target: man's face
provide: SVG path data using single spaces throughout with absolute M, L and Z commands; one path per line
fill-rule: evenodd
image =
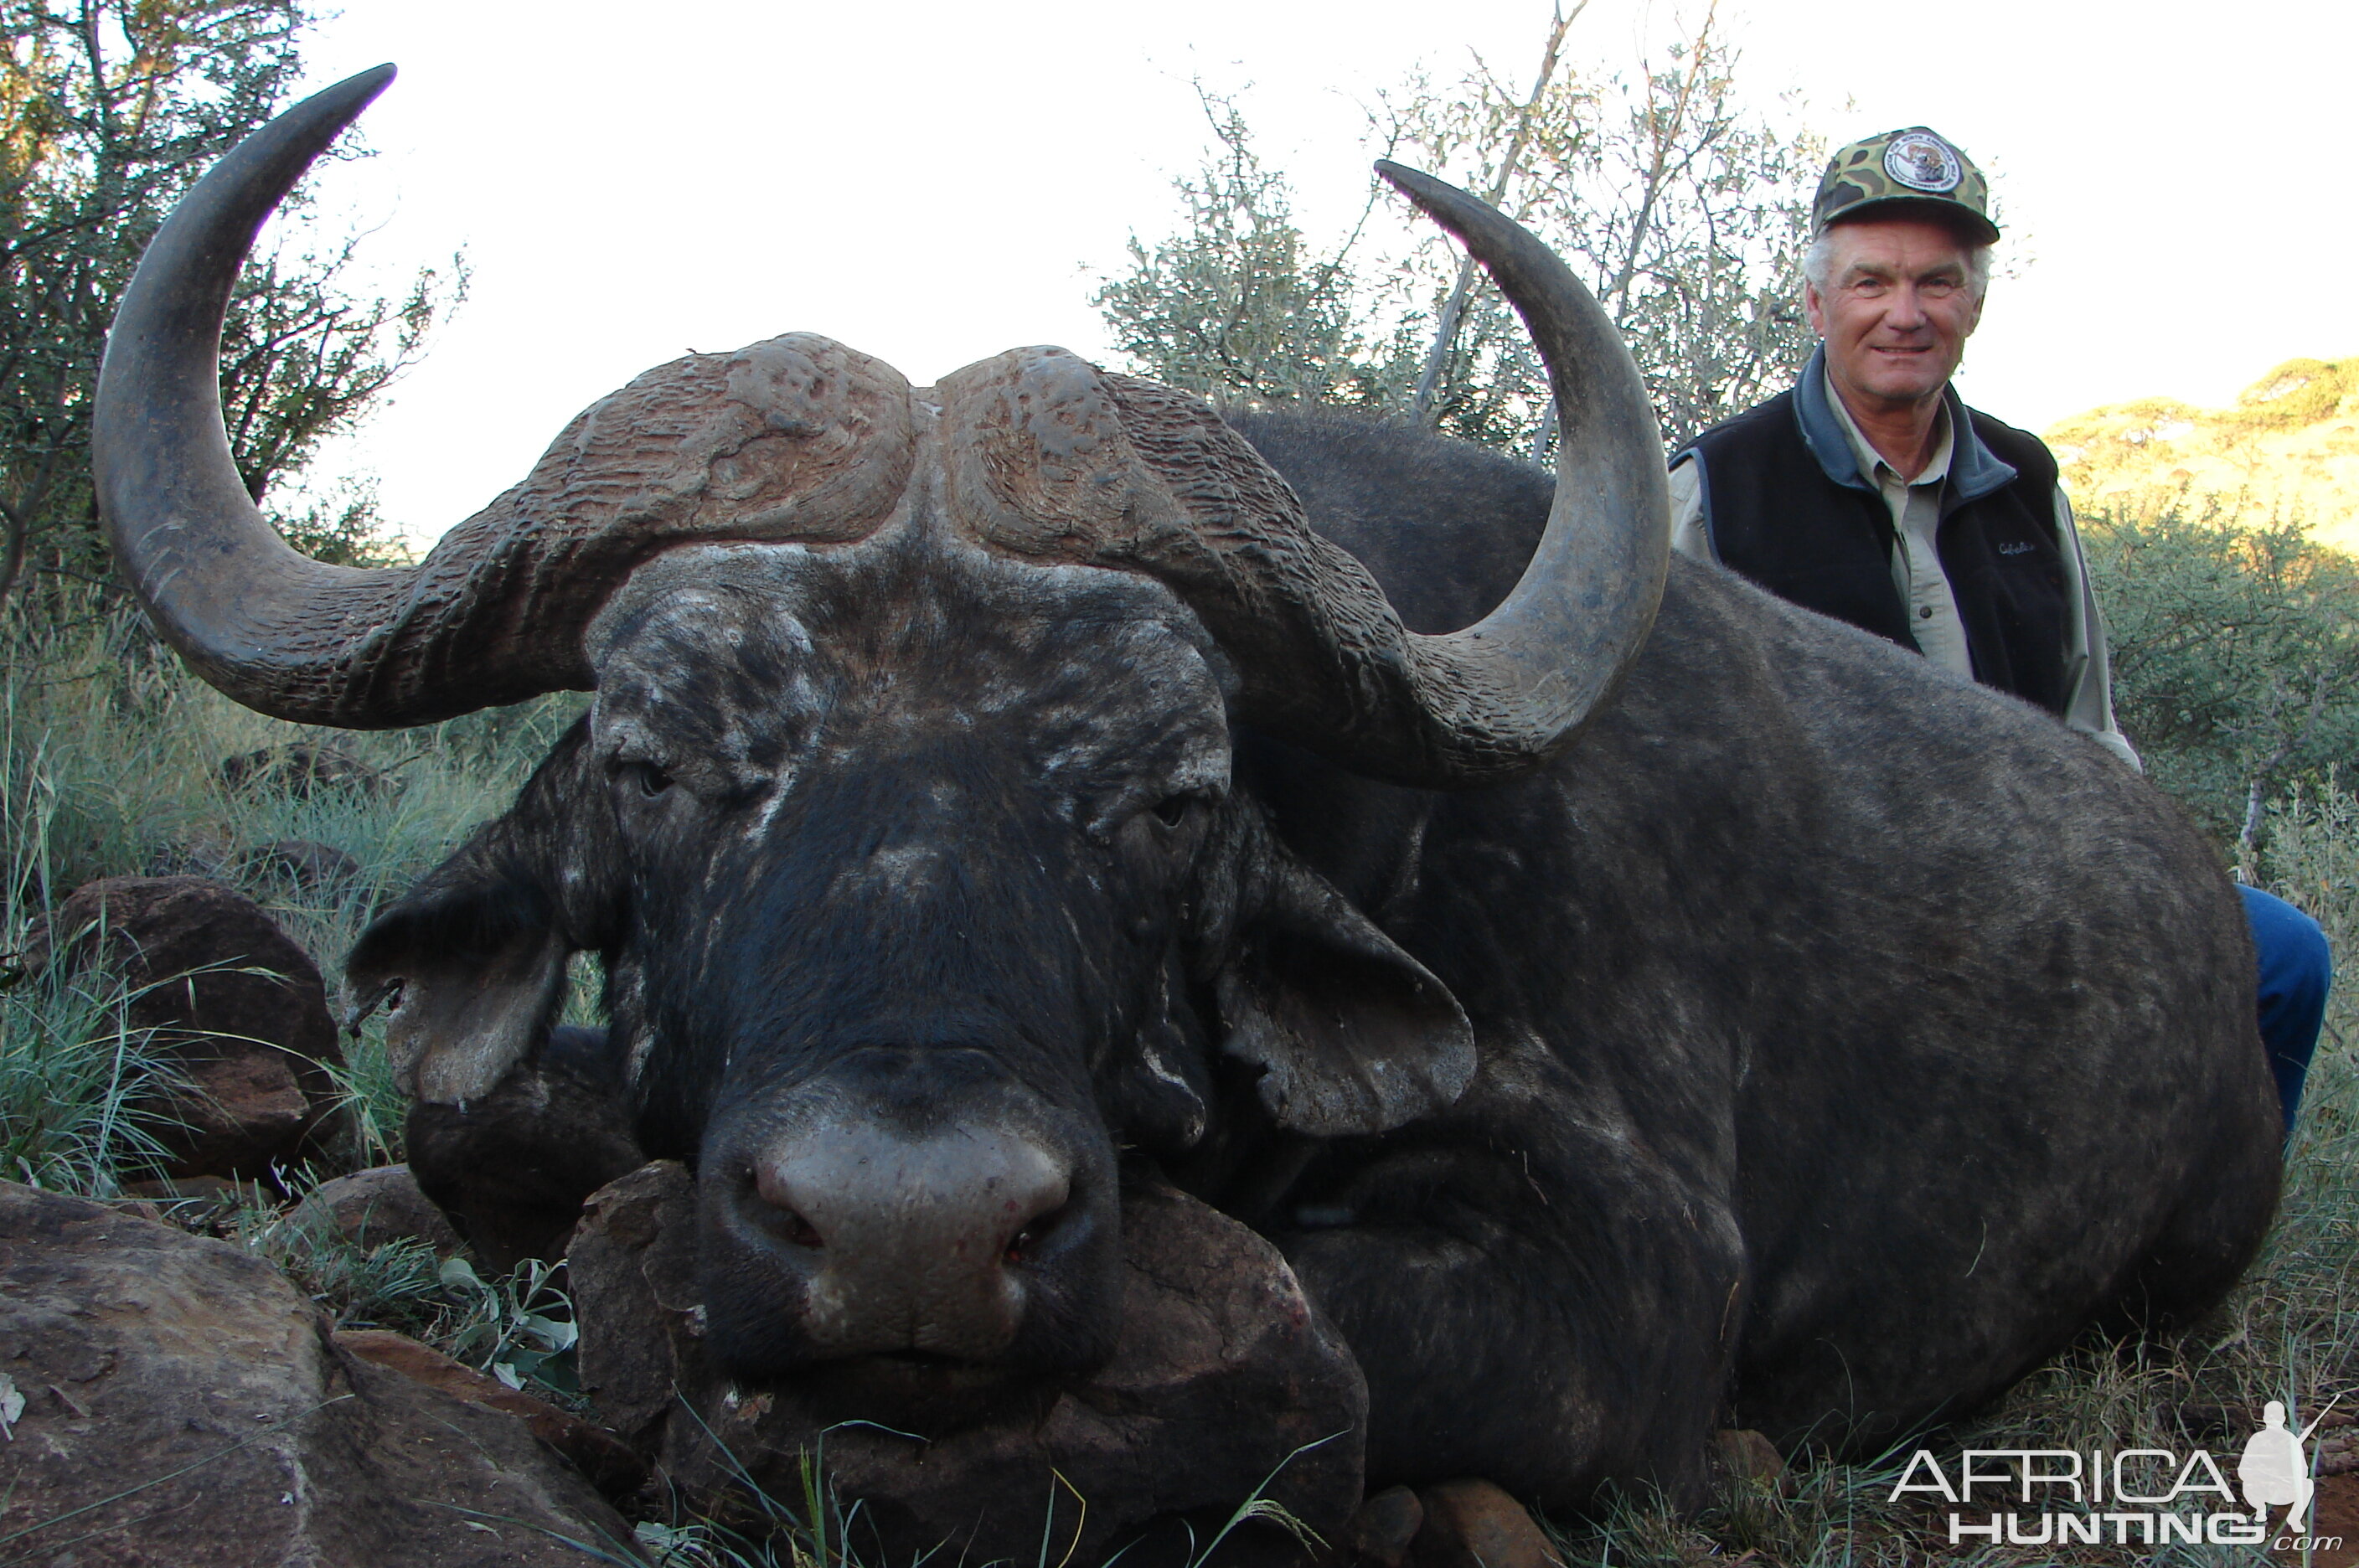
M 1936 397 L 1960 363 L 1964 341 L 1977 326 L 1982 304 L 1968 283 L 1968 245 L 1939 223 L 1894 219 L 1841 224 L 1829 231 L 1834 243 L 1826 291 L 1806 284 L 1805 301 L 1810 324 L 1824 341 L 1829 374 L 1847 402 L 1856 407 L 1896 410 Z

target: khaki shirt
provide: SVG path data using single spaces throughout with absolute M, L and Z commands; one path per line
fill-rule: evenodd
M 1919 648 L 1931 663 L 1964 680 L 1973 680 L 1964 629 L 1935 547 L 1941 494 L 1955 450 L 1947 403 L 1940 410 L 1932 458 L 1914 481 L 1903 479 L 1865 439 L 1831 384 L 1826 397 L 1854 452 L 1860 474 L 1876 485 L 1890 512 L 1895 532 L 1892 572 Z M 2137 755 L 2117 728 L 2111 702 L 2108 647 L 2070 503 L 2060 486 L 2055 495 L 2056 532 L 2063 566 L 2068 609 L 2066 724 L 2091 735 L 2134 768 L 2141 768 Z M 1703 520 L 1701 478 L 1690 461 L 1670 470 L 1672 548 L 1697 560 L 1718 560 Z

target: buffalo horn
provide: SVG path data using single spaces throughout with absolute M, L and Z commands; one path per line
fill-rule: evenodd
M 1419 171 L 1381 160 L 1376 171 L 1467 246 L 1522 318 L 1547 368 L 1561 423 L 1556 484 L 1549 522 L 1533 557 L 1509 596 L 1474 626 L 1440 637 L 1400 633 L 1413 696 L 1393 737 L 1364 760 L 1408 781 L 1464 785 L 1518 774 L 1562 749 L 1611 694 L 1647 639 L 1669 569 L 1669 501 L 1659 430 L 1645 385 L 1620 335 L 1599 304 L 1551 250 L 1518 223 L 1468 193 Z
M 519 625 L 517 580 L 532 575 L 531 544 L 510 529 L 461 528 L 418 568 L 368 571 L 317 563 L 286 545 L 258 509 L 234 462 L 218 397 L 220 334 L 234 282 L 261 225 L 319 156 L 394 79 L 390 64 L 353 76 L 307 99 L 243 141 L 198 183 L 157 233 L 122 299 L 105 351 L 93 410 L 92 457 L 98 500 L 120 566 L 161 633 L 209 682 L 248 707 L 288 720 L 368 728 L 418 724 L 588 681 L 577 639 L 547 624 Z
M 1645 643 L 1661 598 L 1669 561 L 1669 503 L 1659 433 L 1645 387 L 1618 333 L 1593 297 L 1538 239 L 1484 202 L 1415 170 L 1380 161 L 1377 170 L 1463 243 L 1520 313 L 1549 371 L 1563 431 L 1553 497 L 1542 539 L 1512 592 L 1480 623 L 1445 636 L 1410 633 L 1364 565 L 1310 528 L 1298 498 L 1209 408 L 1184 394 L 1122 376 L 1103 377 L 1134 446 L 1188 523 L 1179 542 L 1131 520 L 1096 552 L 1160 577 L 1201 616 L 1239 672 L 1241 713 L 1259 728 L 1328 755 L 1357 771 L 1419 787 L 1460 788 L 1514 779 L 1560 753 L 1605 702 Z

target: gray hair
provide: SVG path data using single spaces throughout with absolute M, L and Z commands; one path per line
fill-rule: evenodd
M 1807 281 L 1822 295 L 1827 291 L 1834 251 L 1832 241 L 1839 224 L 1825 228 L 1804 252 L 1800 267 Z M 1965 247 L 1966 284 L 1978 302 L 1985 297 L 1991 271 L 1994 245 L 1986 243 L 1969 243 Z

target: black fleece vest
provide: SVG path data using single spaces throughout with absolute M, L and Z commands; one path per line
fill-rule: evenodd
M 1788 391 L 1701 434 L 1690 449 L 1701 463 L 1706 525 L 1721 561 L 1782 598 L 1919 650 L 1892 568 L 1896 533 L 1883 495 L 1864 478 L 1851 485 L 1834 480 L 1804 440 L 1795 391 Z M 2055 526 L 2056 463 L 2038 439 L 1964 407 L 1951 393 L 1953 458 L 1937 534 L 1937 550 L 1957 605 L 1976 680 L 2062 714 L 2067 698 L 2065 659 L 2069 624 L 2066 583 Z M 1964 462 L 1968 434 L 1956 421 L 1962 413 L 1988 455 L 2014 470 L 2011 479 L 1988 462 Z M 1961 466 L 1996 484 L 1980 495 L 1961 495 Z

